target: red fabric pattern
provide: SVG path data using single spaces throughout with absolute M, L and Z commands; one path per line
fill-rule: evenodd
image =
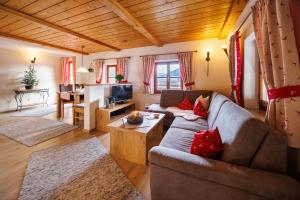
M 117 67 L 116 72 L 118 76 L 120 74 L 124 76 L 123 82 L 124 81 L 128 81 L 128 58 L 124 57 L 120 58 L 118 58 L 117 61 Z
M 208 117 L 208 113 L 200 101 L 198 101 L 198 103 L 194 105 L 193 111 L 195 115 L 197 115 L 205 119 Z
M 239 38 L 240 38 L 238 30 L 235 34 L 235 49 L 236 53 L 234 55 L 236 56 L 231 59 L 236 59 L 236 70 L 234 70 L 235 74 L 234 73 L 235 80 L 235 84 L 234 84 L 231 86 L 233 94 L 235 94 L 234 96 L 235 100 L 238 105 L 242 105 L 241 88 L 242 70 L 241 54 Z
M 145 93 L 150 94 L 151 92 L 150 81 L 152 77 L 154 69 L 156 56 L 144 56 L 143 58 L 142 56 L 143 65 L 144 81 L 143 81 L 145 92 Z
M 194 83 L 192 79 L 192 62 L 193 52 L 179 52 L 181 53 L 177 53 L 178 57 L 179 65 L 180 63 L 180 68 L 181 78 L 187 90 L 188 88 L 188 90 L 192 89 L 192 85 L 194 85 Z
M 95 63 L 96 79 L 96 83 L 99 84 L 101 84 L 102 83 L 103 71 L 104 60 L 102 59 L 97 59 L 94 61 Z
M 300 85 L 296 85 L 298 86 L 288 86 L 280 88 L 272 89 L 268 89 L 268 96 L 269 100 L 276 99 L 288 98 L 300 96 Z
M 73 64 L 73 69 L 74 69 L 73 58 L 71 57 L 64 57 L 62 58 L 61 59 L 62 76 L 62 81 L 65 86 L 69 85 L 70 83 L 71 85 L 71 78 L 70 80 L 71 72 L 71 64 Z M 76 71 L 72 70 L 73 72 L 73 78 L 75 79 L 75 72 Z M 73 79 L 73 83 L 75 83 L 75 80 L 74 80 Z
M 193 140 L 192 143 L 190 151 L 193 154 L 206 157 L 212 158 L 218 155 L 223 150 L 222 141 L 218 130 L 217 128 L 214 130 L 208 130 L 196 132 Z
M 185 110 L 193 110 L 193 105 L 189 100 L 188 98 L 184 98 L 184 99 L 178 106 L 180 109 Z

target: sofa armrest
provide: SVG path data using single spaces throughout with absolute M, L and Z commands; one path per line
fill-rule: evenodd
M 155 165 L 161 167 L 167 168 L 171 170 L 204 180 L 212 182 L 251 193 L 271 199 L 300 199 L 300 184 L 295 180 L 287 176 L 281 174 L 273 173 L 252 168 L 230 164 L 222 161 L 206 158 L 164 147 L 158 146 L 150 149 L 149 155 L 150 165 Z

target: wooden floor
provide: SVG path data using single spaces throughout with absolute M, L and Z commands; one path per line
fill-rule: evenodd
M 47 148 L 52 146 L 65 144 L 70 142 L 77 141 L 96 136 L 103 145 L 109 150 L 109 143 L 110 138 L 108 133 L 103 133 L 95 131 L 89 134 L 83 132 L 81 127 L 72 131 L 47 141 L 39 144 L 32 147 L 28 147 L 12 140 L 4 136 L 0 135 L 0 200 L 13 200 L 18 198 L 18 195 L 21 188 L 25 172 L 26 167 L 30 157 L 31 153 L 38 150 Z M 135 164 L 124 160 L 116 159 L 115 160 L 126 175 L 129 179 L 137 188 L 143 195 L 147 200 L 151 200 L 150 192 L 149 171 L 149 167 L 144 166 Z M 71 109 L 67 109 L 65 114 L 64 123 L 72 123 Z M 45 118 L 52 119 L 56 119 L 56 112 L 45 116 Z

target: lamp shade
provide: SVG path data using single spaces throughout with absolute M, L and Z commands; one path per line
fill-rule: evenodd
M 87 73 L 88 71 L 86 68 L 82 67 L 80 67 L 80 68 L 76 70 L 76 72 L 83 73 Z

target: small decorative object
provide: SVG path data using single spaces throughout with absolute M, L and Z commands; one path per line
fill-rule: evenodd
M 36 58 L 34 58 L 31 62 L 29 66 L 28 65 L 28 69 L 24 71 L 24 76 L 21 82 L 21 83 L 25 85 L 25 89 L 33 89 L 33 87 L 37 85 L 39 82 L 39 80 L 37 78 L 36 72 L 34 68 L 34 63 L 35 65 Z
M 209 74 L 209 69 L 210 55 L 210 51 L 207 51 L 206 62 L 207 60 L 207 77 Z
M 121 83 L 124 78 L 125 77 L 121 74 L 117 74 L 116 77 L 116 81 L 117 79 L 118 83 Z
M 127 118 L 127 123 L 135 125 L 141 124 L 143 121 L 143 115 L 138 111 L 133 111 Z
M 89 72 L 94 72 L 95 71 L 94 68 L 94 62 L 91 62 L 88 69 Z
M 160 115 L 159 113 L 154 113 L 154 119 L 158 119 Z

